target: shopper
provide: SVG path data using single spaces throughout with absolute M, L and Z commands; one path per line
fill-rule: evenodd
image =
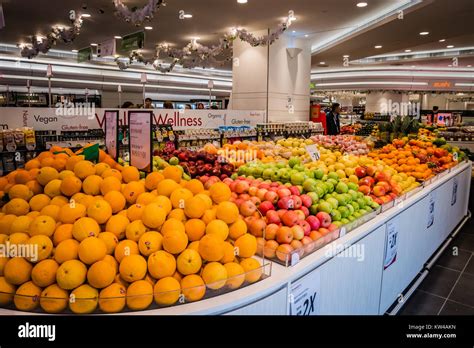
M 185 109 L 192 109 L 191 105 L 189 104 L 185 104 Z
M 429 124 L 433 124 L 437 123 L 437 115 L 439 111 L 439 107 L 437 106 L 433 106 L 433 108 L 430 114 L 428 114 L 428 118 L 427 123 Z
M 198 103 L 197 105 L 197 109 L 204 109 L 204 104 L 202 103 Z
M 152 99 L 150 98 L 146 98 L 145 101 L 145 103 L 143 107 L 145 109 L 152 109 L 154 108 L 152 103 Z
M 211 106 L 211 109 L 216 110 L 218 109 L 218 106 L 214 104 Z
M 172 102 L 170 101 L 166 101 L 165 103 L 164 101 L 163 108 L 166 109 L 174 109 L 174 106 Z
M 133 108 L 134 106 L 134 104 L 132 102 L 128 101 L 127 101 L 123 103 L 121 107 L 123 109 Z
M 334 103 L 333 105 L 332 103 L 331 111 L 329 111 L 326 115 L 326 125 L 327 135 L 338 135 L 340 132 L 340 122 L 339 118 L 340 108 L 340 104 L 338 103 Z

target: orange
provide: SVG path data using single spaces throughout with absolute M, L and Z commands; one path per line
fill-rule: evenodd
M 171 277 L 166 277 L 157 281 L 154 287 L 154 296 L 155 302 L 159 305 L 163 305 L 165 306 L 172 305 L 178 301 L 181 291 L 180 283 L 175 278 Z
M 18 170 L 17 174 L 15 177 L 15 182 L 18 184 L 25 184 L 32 179 L 30 172 L 26 170 Z
M 118 191 L 110 191 L 104 195 L 104 200 L 108 202 L 112 209 L 112 212 L 115 214 L 119 212 L 124 209 L 126 205 L 126 201 L 123 195 Z
M 43 192 L 43 189 L 41 185 L 35 180 L 31 180 L 26 183 L 26 185 L 34 195 L 37 195 Z
M 111 255 L 106 255 L 102 261 L 104 261 L 108 263 L 112 266 L 114 270 L 114 274 L 117 274 L 119 265 L 116 259 Z
M 32 281 L 25 283 L 18 288 L 15 294 L 14 298 L 14 302 L 15 306 L 18 310 L 27 311 L 32 311 L 37 307 L 39 303 L 39 299 L 42 291 L 41 288 L 36 285 Z
M 33 220 L 30 225 L 30 234 L 31 236 L 40 235 L 44 235 L 50 237 L 53 235 L 56 228 L 56 224 L 54 220 L 54 219 L 49 216 L 43 215 L 41 215 L 34 219 Z
M 24 200 L 29 201 L 33 195 L 33 194 L 30 189 L 26 185 L 20 184 L 16 184 L 11 187 L 8 193 L 9 194 L 9 198 L 12 199 L 19 198 Z
M 60 264 L 70 260 L 78 259 L 78 256 L 79 242 L 73 239 L 66 239 L 68 240 L 61 241 L 57 246 L 55 250 L 54 257 L 55 260 Z
M 117 244 L 118 244 L 118 240 L 114 233 L 108 232 L 100 232 L 98 236 L 99 239 L 103 240 L 106 245 L 107 249 L 107 254 L 109 255 L 113 254 L 114 251 Z
M 217 218 L 223 221 L 228 224 L 234 223 L 239 217 L 239 210 L 236 204 L 231 202 L 225 201 L 218 204 L 216 214 Z
M 158 172 L 154 172 L 149 174 L 148 174 L 145 180 L 145 187 L 150 191 L 155 190 L 157 187 L 160 181 L 162 181 L 164 178 L 163 174 L 162 174 Z
M 176 182 L 176 183 L 180 183 L 183 173 L 182 169 L 176 166 L 169 166 L 164 169 L 162 173 L 165 179 L 170 179 Z
M 201 275 L 204 281 L 208 288 L 216 290 L 222 288 L 226 284 L 227 276 L 227 271 L 225 267 L 221 264 L 217 262 L 209 262 L 204 268 Z
M 191 302 L 200 300 L 204 297 L 206 289 L 205 284 L 203 280 L 200 276 L 195 274 L 191 274 L 183 278 L 180 283 L 183 295 L 184 295 L 186 300 Z
M 76 221 L 73 225 L 72 233 L 75 239 L 81 242 L 85 239 L 89 237 L 97 237 L 101 230 L 99 225 L 94 219 L 87 217 L 83 217 Z
M 157 251 L 162 249 L 162 245 L 163 237 L 159 232 L 153 231 L 149 231 L 151 232 L 146 232 L 142 235 L 141 236 L 138 243 L 139 249 L 141 254 L 145 256 L 148 256 L 152 254 Z
M 181 209 L 185 208 L 185 201 L 188 199 L 193 197 L 193 193 L 189 190 L 185 188 L 180 188 L 174 191 L 173 191 L 170 197 L 170 198 L 173 208 L 181 208 Z
M 206 234 L 213 234 L 217 236 L 223 240 L 223 241 L 227 239 L 229 232 L 229 228 L 227 224 L 223 221 L 221 220 L 213 220 L 207 225 L 206 230 Z
M 58 171 L 54 168 L 50 167 L 42 167 L 38 173 L 36 179 L 42 186 L 46 186 L 50 181 L 57 179 L 59 175 Z
M 0 277 L 0 306 L 4 307 L 5 306 L 9 304 L 13 299 L 13 295 L 16 291 L 16 287 L 6 281 L 5 277 Z
M 241 267 L 242 266 L 246 273 L 245 274 L 245 280 L 250 283 L 254 283 L 260 279 L 262 275 L 262 271 L 260 263 L 256 259 L 252 258 L 246 258 L 240 262 Z
M 95 288 L 99 289 L 104 288 L 108 286 L 113 283 L 115 276 L 115 270 L 113 266 L 106 261 L 98 261 L 93 264 L 89 269 L 87 273 L 87 279 L 89 284 Z
M 31 277 L 33 282 L 38 286 L 43 288 L 51 285 L 56 282 L 56 274 L 59 267 L 58 263 L 52 259 L 46 259 L 41 261 L 34 266 L 32 270 Z
M 69 203 L 69 201 L 66 197 L 62 196 L 57 196 L 53 198 L 52 198 L 50 202 L 50 205 L 53 205 L 61 207 L 62 206 Z
M 18 217 L 12 214 L 8 214 L 1 217 L 0 218 L 0 230 L 2 233 L 3 234 L 9 235 L 11 231 L 11 226 L 16 219 Z
M 163 232 L 163 249 L 172 254 L 178 254 L 182 252 L 187 247 L 188 241 L 188 237 L 184 232 L 175 230 L 167 233 Z M 167 221 L 174 220 L 175 219 L 171 219 Z
M 127 289 L 127 293 L 126 298 L 127 306 L 132 310 L 143 310 L 149 307 L 153 300 L 153 287 L 148 281 L 144 280 L 139 280 L 132 283 Z
M 155 252 L 149 256 L 148 261 L 148 270 L 152 277 L 156 279 L 161 279 L 161 278 L 173 276 L 176 270 L 176 260 L 174 256 L 167 252 L 163 250 L 158 250 L 160 251 Z
M 67 291 L 61 288 L 56 284 L 52 284 L 42 291 L 40 299 L 40 305 L 43 310 L 48 313 L 59 313 L 65 310 L 67 306 L 69 300 L 69 296 Z
M 25 165 L 25 169 L 28 170 L 30 170 L 36 168 L 41 168 L 41 165 L 39 160 L 37 159 L 31 159 L 33 160 L 29 160 Z
M 102 199 L 98 199 L 92 204 L 88 206 L 87 211 L 87 215 L 91 218 L 92 218 L 99 224 L 103 224 L 107 222 L 108 220 L 112 215 L 112 209 L 109 203 L 106 201 Z
M 105 170 L 110 169 L 110 165 L 106 163 L 99 163 L 95 165 L 96 173 L 96 174 L 100 176 Z
M 234 246 L 237 248 L 239 257 L 248 258 L 254 256 L 256 252 L 257 248 L 257 241 L 256 237 L 252 235 L 247 233 L 238 238 L 235 242 Z
M 120 263 L 119 269 L 121 278 L 128 282 L 132 282 L 143 279 L 145 277 L 147 270 L 147 261 L 140 255 L 131 255 L 123 258 L 123 259 Z
M 104 179 L 101 177 L 97 175 L 91 175 L 86 178 L 83 183 L 82 188 L 84 193 L 86 194 L 95 196 L 100 194 L 101 192 L 101 185 Z
M 98 261 L 103 259 L 107 253 L 107 246 L 103 240 L 96 237 L 88 237 L 83 240 L 79 245 L 78 252 L 79 259 L 85 264 L 90 265 Z
M 234 261 L 235 257 L 235 253 L 234 246 L 230 243 L 226 241 L 225 243 L 224 241 L 224 255 L 222 259 L 218 261 L 220 261 L 223 264 Z
M 29 211 L 30 207 L 27 201 L 23 199 L 19 198 L 14 198 L 9 201 L 5 206 L 5 210 L 6 214 L 12 214 L 18 216 L 26 215 Z
M 117 245 L 114 252 L 114 256 L 116 260 L 120 263 L 123 259 L 124 257 L 132 255 L 138 255 L 139 253 L 139 249 L 137 243 L 133 241 L 129 240 L 121 240 Z
M 185 234 L 185 228 L 183 223 L 179 220 L 173 218 L 169 218 L 163 225 L 161 229 L 161 232 L 164 237 L 167 233 L 172 234 L 180 233 Z
M 233 262 L 229 262 L 224 265 L 225 268 L 227 272 L 227 276 L 228 278 L 226 284 L 230 289 L 236 289 L 240 287 L 243 283 L 245 280 L 245 271 L 243 267 L 237 263 Z
M 141 205 L 145 206 L 153 202 L 156 198 L 156 197 L 153 193 L 149 192 L 145 192 L 141 194 L 140 195 L 137 199 L 136 203 Z
M 220 238 L 214 234 L 208 234 L 203 237 L 199 242 L 199 253 L 204 260 L 209 261 L 217 261 L 221 260 L 224 256 L 224 241 Z
M 113 191 L 121 191 L 121 186 L 122 188 L 121 182 L 119 179 L 113 176 L 111 176 L 104 178 L 104 179 L 100 184 L 100 190 L 102 194 L 102 195 L 106 195 L 108 192 Z
M 61 194 L 61 185 L 62 181 L 58 179 L 55 179 L 51 181 L 44 187 L 44 193 L 48 195 L 51 198 L 62 195 Z
M 79 162 L 83 160 L 84 160 L 84 156 L 80 155 L 82 156 L 72 156 L 67 159 L 66 164 L 66 169 L 70 171 L 72 171 L 74 170 L 74 166 Z
M 76 163 L 73 170 L 75 174 L 79 179 L 83 180 L 88 177 L 94 175 L 95 175 L 95 167 L 93 163 L 89 161 L 83 160 Z
M 132 222 L 126 227 L 126 238 L 133 241 L 138 242 L 141 236 L 148 230 L 141 220 L 136 220 Z
M 216 213 L 217 209 L 213 208 L 214 209 L 209 209 L 205 210 L 203 215 L 201 218 L 201 219 L 206 225 L 210 223 L 212 221 L 216 219 Z
M 239 219 L 232 224 L 229 228 L 229 237 L 234 240 L 238 239 L 238 238 L 247 233 L 247 225 L 244 220 L 239 218 Z
M 81 191 L 82 185 L 82 183 L 80 179 L 74 176 L 68 176 L 62 180 L 60 188 L 62 194 L 66 196 L 70 197 L 77 193 Z
M 231 191 L 229 187 L 225 184 L 221 182 L 217 182 L 212 185 L 209 190 L 210 191 L 210 195 L 212 199 L 215 203 L 220 203 L 224 201 L 229 201 L 231 197 Z
M 202 261 L 201 257 L 197 251 L 192 249 L 186 249 L 178 256 L 177 261 L 177 268 L 180 273 L 184 275 L 188 275 L 197 273 L 201 269 Z
M 57 227 L 53 235 L 53 244 L 56 246 L 61 242 L 68 239 L 72 239 L 73 238 L 72 233 L 73 224 L 61 224 L 61 225 Z
M 26 258 L 30 261 L 35 263 L 44 259 L 49 258 L 53 250 L 53 245 L 52 241 L 48 236 L 42 235 L 35 235 L 29 239 L 27 243 L 28 245 L 28 250 L 34 251 Z
M 157 197 L 156 197 L 153 203 L 159 204 L 158 205 L 158 206 L 164 209 L 167 214 L 169 214 L 170 213 L 172 209 L 172 205 L 170 200 L 168 197 L 161 195 Z
M 29 202 L 30 207 L 32 211 L 40 211 L 46 206 L 50 204 L 51 199 L 47 195 L 43 194 L 39 194 L 32 197 Z
M 117 313 L 122 311 L 125 306 L 126 302 L 126 290 L 124 286 L 118 283 L 114 283 L 101 290 L 99 296 L 99 307 L 103 312 L 108 313 Z
M 143 215 L 144 209 L 145 211 L 145 206 L 140 204 L 132 204 L 127 210 L 127 216 L 130 221 L 141 220 Z
M 201 239 L 204 236 L 206 228 L 206 225 L 202 220 L 198 219 L 191 219 L 185 222 L 185 231 L 190 241 L 197 241 Z
M 7 241 L 12 245 L 22 245 L 27 244 L 28 241 L 30 237 L 28 234 L 29 233 L 19 232 L 12 232 L 8 237 L 6 241 Z M 29 218 L 24 216 L 22 217 L 18 217 L 21 218 L 26 218 L 28 219 Z
M 173 218 L 181 221 L 184 222 L 186 221 L 186 217 L 184 213 L 184 211 L 185 210 L 177 208 L 179 209 L 174 209 L 168 214 L 168 218 Z
M 206 209 L 206 205 L 205 201 L 201 198 L 196 196 L 197 197 L 192 197 L 186 200 L 185 203 L 184 207 L 184 211 L 187 217 L 192 218 L 201 218 L 203 215 Z
M 105 169 L 107 170 L 103 171 L 101 175 L 104 179 L 112 176 L 119 180 L 121 183 L 122 179 L 122 175 L 120 171 L 116 169 Z
M 140 174 L 137 168 L 132 166 L 127 166 L 129 167 L 125 167 L 121 172 L 123 180 L 125 183 L 129 183 L 133 181 L 137 181 L 140 180 Z
M 3 273 L 6 281 L 13 285 L 20 285 L 30 280 L 32 269 L 32 265 L 28 261 L 21 257 L 16 257 L 9 259 L 5 265 Z
M 180 282 L 182 279 L 183 277 L 177 270 L 173 275 L 172 277 L 178 281 Z
M 74 299 L 74 301 L 69 301 L 69 307 L 72 312 L 79 314 L 85 314 L 92 313 L 96 309 L 98 302 L 98 290 L 86 284 L 83 284 L 77 288 L 72 291 L 71 295 Z
M 144 212 L 143 210 L 142 220 L 145 225 L 150 228 L 154 228 L 155 229 L 160 227 L 165 222 L 167 213 L 164 209 L 160 207 L 157 203 L 151 203 L 145 207 Z
M 72 202 L 69 204 L 63 205 L 60 209 L 58 217 L 58 219 L 61 223 L 68 224 L 72 224 L 77 220 L 81 218 L 86 216 L 86 207 L 83 205 L 78 203 Z
M 137 202 L 136 201 L 139 195 L 145 192 L 145 188 L 141 182 L 134 181 L 127 184 L 125 186 L 121 191 L 124 196 L 126 200 L 129 204 L 133 204 Z
M 105 225 L 105 230 L 112 233 L 120 240 L 124 238 L 125 238 L 125 234 L 126 228 L 130 222 L 130 221 L 126 216 L 120 215 L 113 215 L 107 222 L 106 227 Z
M 186 182 L 186 186 L 184 186 L 194 194 L 194 195 L 204 191 L 204 187 L 201 181 L 197 179 L 193 179 L 191 180 Z
M 159 196 L 160 195 L 164 195 L 162 196 L 170 197 L 171 193 L 177 189 L 181 186 L 175 181 L 171 179 L 163 179 L 163 180 L 159 182 L 156 189 Z

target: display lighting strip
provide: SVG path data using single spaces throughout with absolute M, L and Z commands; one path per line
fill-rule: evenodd
M 59 82 L 74 83 L 92 85 L 99 85 L 116 86 L 120 85 L 123 87 L 133 87 L 142 88 L 144 85 L 140 84 L 112 82 L 85 80 L 80 80 L 76 79 L 72 80 L 61 78 L 52 78 L 52 82 Z M 196 91 L 209 92 L 208 88 L 187 87 L 175 86 L 171 86 L 157 85 L 147 84 L 146 87 L 151 88 L 177 90 L 183 90 Z M 2 78 L 7 79 L 31 80 L 42 81 L 48 81 L 48 78 L 44 77 L 29 76 L 9 75 L 2 75 Z M 211 90 L 214 92 L 226 93 L 230 94 L 232 90 L 216 89 Z
M 455 83 L 455 86 L 458 87 L 474 87 L 474 83 Z
M 385 66 L 373 67 L 375 66 L 365 67 L 358 66 L 356 67 L 351 67 L 332 69 L 320 69 L 311 71 L 311 74 L 332 73 L 341 73 L 367 71 L 380 71 L 384 70 L 391 71 L 412 71 L 415 69 L 410 66 Z M 416 68 L 417 71 L 444 71 L 469 72 L 472 74 L 474 68 L 462 67 L 455 67 L 457 68 L 449 67 L 425 67 L 421 66 Z
M 317 83 L 315 88 L 319 87 L 334 86 L 341 86 L 352 85 L 356 86 L 363 85 L 400 85 L 404 86 L 409 85 L 423 86 L 427 86 L 428 84 L 427 82 L 395 81 L 359 81 L 355 82 L 344 82 L 322 83 Z
M 431 72 L 397 71 L 375 72 L 366 71 L 362 72 L 350 72 L 348 73 L 340 71 L 342 72 L 328 73 L 315 73 L 311 75 L 311 80 L 337 79 L 342 78 L 349 78 L 372 77 L 413 77 L 436 78 L 460 78 L 473 79 L 474 77 L 473 73 L 451 72 Z

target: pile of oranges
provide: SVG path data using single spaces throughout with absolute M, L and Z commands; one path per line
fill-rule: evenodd
M 262 266 L 254 256 L 257 249 L 257 239 L 247 232 L 247 226 L 234 203 L 230 202 L 231 192 L 228 186 L 220 181 L 206 185 L 198 180 L 182 181 L 182 169 L 171 165 L 160 172 L 154 172 L 141 179 L 138 168 L 121 166 L 101 151 L 99 163 L 95 164 L 67 149 L 53 148 L 27 163 L 24 170 L 17 170 L 0 179 L 0 190 L 6 201 L 0 214 L 0 245 L 31 252 L 24 255 L 8 255 L 0 258 L 0 308 L 13 304 L 18 310 L 33 311 L 39 307 L 47 313 L 60 313 L 69 308 L 72 312 L 81 314 L 94 312 L 97 308 L 106 313 L 148 309 L 154 301 L 159 307 L 201 300 L 209 290 L 240 288 L 243 284 L 257 282 L 262 276 Z

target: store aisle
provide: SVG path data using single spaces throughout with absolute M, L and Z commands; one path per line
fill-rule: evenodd
M 428 275 L 398 314 L 402 315 L 474 315 L 474 219 L 471 218 L 436 263 Z M 474 207 L 473 183 L 471 189 L 469 207 L 470 211 L 474 212 Z

